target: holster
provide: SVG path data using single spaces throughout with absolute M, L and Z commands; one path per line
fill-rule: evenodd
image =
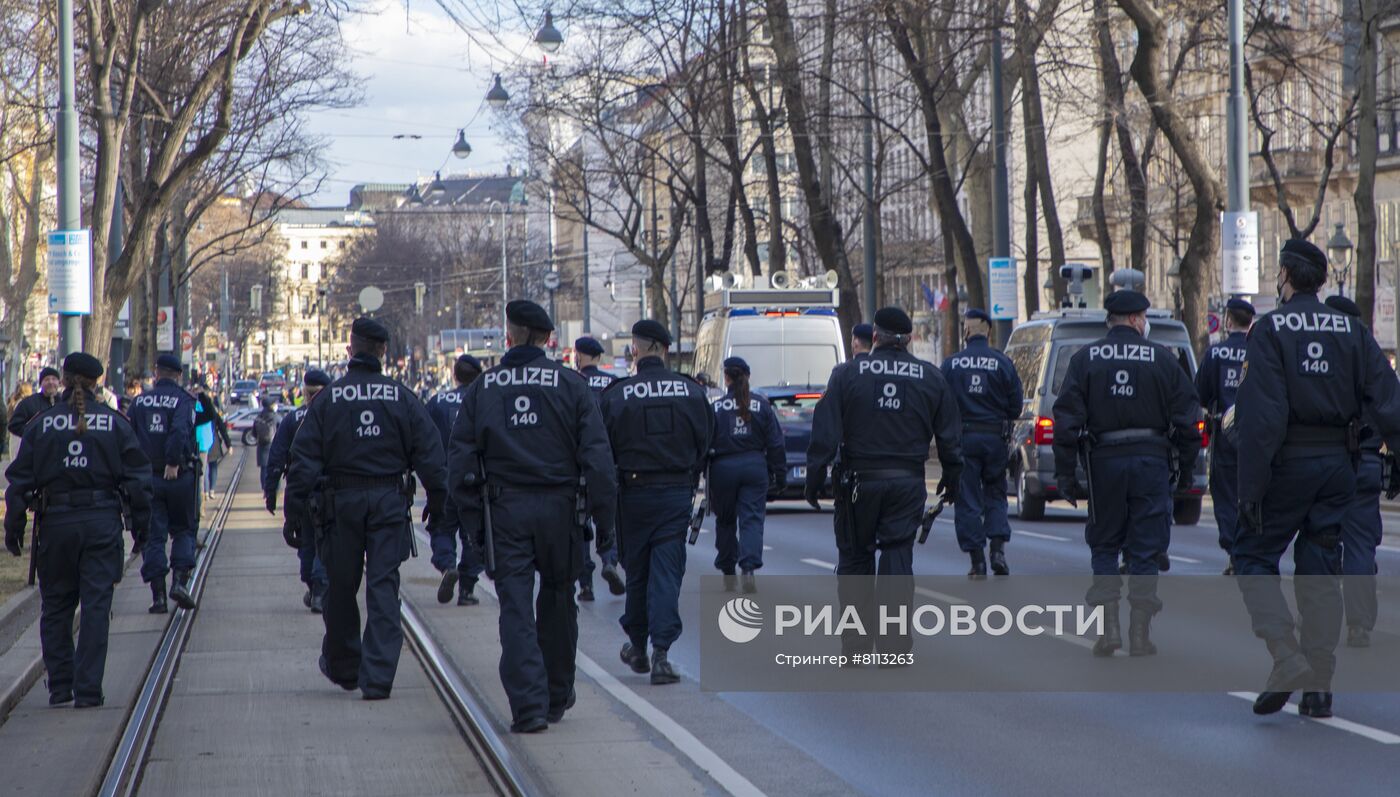
M 580 476 L 579 478 L 574 510 L 574 525 L 582 529 L 584 542 L 591 542 L 594 538 L 593 526 L 589 522 L 586 477 Z
M 1346 444 L 1348 453 L 1352 455 L 1353 459 L 1358 459 L 1361 450 L 1362 432 L 1364 425 L 1358 417 L 1347 424 L 1346 431 Z
M 1088 495 L 1086 500 L 1088 504 L 1087 509 L 1090 523 L 1094 522 L 1095 517 L 1094 502 L 1094 483 L 1092 467 L 1092 453 L 1095 443 L 1095 436 L 1086 428 L 1081 430 L 1077 440 L 1077 444 L 1080 460 L 1085 472 L 1087 484 L 1086 488 Z
M 32 504 L 34 508 L 34 519 L 31 537 L 29 569 L 27 583 L 31 586 L 36 585 L 37 575 L 37 559 L 41 537 L 42 521 L 48 507 L 48 494 L 41 490 L 34 493 L 34 500 Z

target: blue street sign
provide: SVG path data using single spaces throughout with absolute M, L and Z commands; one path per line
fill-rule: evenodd
M 989 294 L 990 316 L 995 320 L 1015 320 L 1018 315 L 1017 272 L 1014 258 L 990 258 L 989 263 Z

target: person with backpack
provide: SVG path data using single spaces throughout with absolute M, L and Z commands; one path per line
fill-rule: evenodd
M 254 420 L 254 429 L 256 445 L 256 460 L 260 469 L 266 466 L 268 451 L 276 432 L 280 419 L 274 408 L 276 403 L 272 397 L 264 396 L 261 401 L 262 409 Z

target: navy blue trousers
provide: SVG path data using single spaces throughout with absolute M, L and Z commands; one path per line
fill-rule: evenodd
M 626 596 L 624 613 L 619 622 L 633 645 L 645 651 L 648 639 L 656 650 L 668 650 L 682 632 L 682 623 L 679 611 L 679 596 L 686 563 L 685 537 L 687 532 L 694 491 L 688 485 L 624 488 L 619 505 L 619 534 L 621 541 L 621 556 L 626 576 Z
M 146 582 L 165 577 L 171 569 L 191 571 L 195 564 L 196 542 L 198 519 L 197 487 L 193 470 L 183 469 L 175 480 L 166 480 L 163 476 L 163 468 L 157 468 L 152 477 L 153 491 L 149 532 L 143 550 L 142 579 Z M 166 553 L 167 539 L 170 544 L 169 559 Z
M 767 462 L 761 452 L 754 451 L 718 457 L 712 461 L 708 486 L 710 503 L 715 515 L 716 547 L 715 567 L 725 574 L 734 574 L 736 565 L 744 571 L 754 571 L 762 567 L 763 537 L 767 498 L 768 478 Z
M 927 494 L 923 477 L 861 480 L 856 502 L 845 509 L 850 519 L 837 533 L 838 557 L 838 597 L 844 607 L 855 606 L 867 634 L 861 635 L 848 631 L 843 633 L 842 648 L 845 654 L 870 652 L 877 643 L 877 632 L 881 630 L 878 605 L 911 607 L 913 594 L 912 549 Z M 879 652 L 904 653 L 912 650 L 912 638 L 907 634 L 878 635 Z
M 964 463 L 955 504 L 955 528 L 960 550 L 967 552 L 985 549 L 988 538 L 1007 540 L 1010 534 L 1006 488 L 1006 471 L 1008 463 L 1007 445 L 999 435 L 980 433 L 967 433 L 962 436 Z
M 1357 473 L 1355 498 L 1346 511 L 1342 523 L 1342 565 L 1345 618 L 1347 625 L 1371 630 L 1375 626 L 1377 614 L 1376 572 L 1376 551 L 1382 539 L 1382 524 L 1380 512 L 1380 501 L 1382 485 L 1382 459 L 1377 451 L 1363 452 Z
M 124 552 L 121 516 L 116 508 L 101 510 L 49 510 L 41 520 L 42 526 L 38 552 L 37 575 L 41 601 L 40 629 L 42 653 L 51 693 L 72 689 L 78 700 L 97 701 L 101 699 L 114 586 L 122 576 Z M 72 630 L 74 611 L 81 606 L 76 656 Z
M 1093 583 L 1086 595 L 1086 603 L 1097 605 L 1118 601 L 1122 594 L 1122 580 L 1119 574 L 1120 551 L 1128 569 L 1128 599 L 1132 608 L 1155 613 L 1162 608 L 1156 589 L 1156 578 L 1159 572 L 1156 555 L 1168 549 L 1172 506 L 1169 462 L 1165 455 L 1133 455 L 1115 456 L 1095 454 L 1092 461 L 1092 485 L 1093 505 L 1084 538 L 1090 549 Z
M 1238 519 L 1238 453 L 1222 433 L 1215 438 L 1211 454 L 1209 486 L 1213 504 L 1213 510 L 1218 529 L 1218 545 L 1228 553 L 1232 550 L 1237 531 Z
M 445 502 L 442 514 L 428 529 L 432 553 L 432 564 L 440 573 L 456 566 L 461 580 L 468 592 L 473 588 L 485 566 L 480 562 L 474 546 L 468 538 L 466 529 L 461 522 L 455 503 L 450 498 Z

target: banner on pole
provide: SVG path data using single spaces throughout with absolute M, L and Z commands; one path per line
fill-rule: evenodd
M 49 232 L 47 239 L 47 277 L 49 289 L 48 307 L 50 314 L 69 314 L 88 315 L 92 313 L 91 244 L 89 229 Z

